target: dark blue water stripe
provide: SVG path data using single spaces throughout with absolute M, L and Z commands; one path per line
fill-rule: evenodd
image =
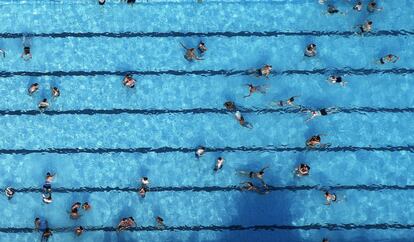
M 57 38 L 66 38 L 70 37 L 85 38 L 99 37 L 120 38 L 143 37 L 152 37 L 156 38 L 165 37 L 267 37 L 290 36 L 337 36 L 346 37 L 357 36 L 354 31 L 265 31 L 261 32 L 253 31 L 223 32 L 219 31 L 213 32 L 178 32 L 173 31 L 169 32 L 120 32 L 116 33 L 110 32 L 72 32 L 50 33 L 0 33 L 0 38 L 22 38 L 23 36 L 30 37 Z M 414 35 L 414 31 L 410 30 L 381 30 L 364 35 L 366 36 L 401 36 Z
M 274 186 L 268 185 L 268 191 L 290 191 L 294 192 L 299 191 L 307 191 L 316 190 L 321 191 L 332 190 L 336 191 L 343 190 L 355 190 L 370 191 L 393 190 L 414 190 L 414 185 L 406 185 L 402 186 L 398 185 L 390 185 L 373 184 L 369 185 L 342 185 L 328 186 L 314 185 L 292 186 Z M 181 187 L 151 187 L 149 192 L 221 192 L 242 191 L 240 186 L 209 186 L 205 187 L 189 186 L 183 186 Z M 53 189 L 53 193 L 71 193 L 75 192 L 84 193 L 107 192 L 138 192 L 139 188 L 127 187 L 88 187 L 70 188 L 58 187 Z M 15 188 L 16 193 L 38 193 L 42 192 L 42 188 L 28 187 L 30 188 Z
M 369 146 L 365 147 L 352 146 L 332 147 L 309 149 L 305 147 L 288 147 L 284 146 L 248 147 L 243 146 L 237 147 L 214 147 L 206 148 L 206 152 L 301 152 L 305 151 L 314 152 L 351 152 L 364 151 L 399 152 L 414 152 L 414 146 L 408 145 L 406 146 L 395 146 L 373 147 Z M 0 149 L 0 154 L 18 154 L 22 155 L 38 153 L 74 154 L 75 153 L 91 153 L 95 154 L 116 153 L 168 153 L 172 152 L 189 153 L 194 153 L 196 148 L 176 147 L 161 147 L 157 148 L 143 147 L 139 148 L 56 148 L 34 149 Z
M 52 71 L 48 72 L 34 71 L 18 71 L 12 72 L 4 71 L 0 71 L 0 77 L 27 76 L 35 77 L 42 76 L 64 77 L 67 76 L 104 76 L 109 75 L 120 76 L 124 76 L 128 74 L 139 75 L 151 75 L 155 76 L 160 75 L 171 75 L 180 76 L 189 75 L 212 76 L 227 76 L 246 75 L 250 75 L 254 73 L 254 70 L 195 70 L 191 71 L 181 70 L 172 70 L 150 71 L 138 71 L 131 70 L 127 71 Z M 352 68 L 345 68 L 343 69 L 324 69 L 302 70 L 296 70 L 274 71 L 272 75 L 305 75 L 320 74 L 324 75 L 333 74 L 342 75 L 346 74 L 351 75 L 360 75 L 383 74 L 414 74 L 414 69 L 401 68 L 387 69 L 374 69 Z
M 162 228 L 153 226 L 145 226 L 133 228 L 127 231 L 133 232 L 152 231 L 228 231 L 244 231 L 248 230 L 257 231 L 294 230 L 318 230 L 322 229 L 331 230 L 349 230 L 362 229 L 367 230 L 406 229 L 414 229 L 414 224 L 400 224 L 394 223 L 390 224 L 386 223 L 380 223 L 378 224 L 321 224 L 299 225 L 254 225 L 250 226 L 236 225 L 217 225 L 201 226 L 203 225 L 195 226 L 166 226 Z M 0 228 L 0 233 L 32 233 L 36 231 L 32 228 Z M 115 232 L 117 228 L 113 227 L 91 226 L 84 226 L 85 231 L 96 231 Z M 73 233 L 75 227 L 59 227 L 55 228 L 51 228 L 53 232 L 57 233 L 64 232 L 69 232 Z M 126 231 L 122 232 L 126 234 Z
M 42 112 L 38 110 L 0 110 L 0 115 L 10 115 L 15 116 L 30 115 L 30 116 L 43 114 L 48 115 L 97 115 L 102 114 L 106 115 L 129 114 L 155 115 L 166 114 L 206 114 L 210 113 L 219 114 L 226 114 L 233 113 L 224 109 L 210 108 L 194 108 L 192 109 L 106 109 L 108 110 L 100 109 L 65 110 L 49 110 Z M 337 108 L 337 113 L 414 113 L 414 108 L 407 107 L 403 108 L 361 107 L 356 107 L 354 108 Z M 276 113 L 284 114 L 289 113 L 299 113 L 304 112 L 299 109 L 291 109 L 281 108 L 269 109 L 259 109 L 243 108 L 241 107 L 238 109 L 244 113 L 257 113 L 259 114 Z

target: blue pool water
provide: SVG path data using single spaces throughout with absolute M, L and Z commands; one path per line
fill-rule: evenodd
M 123 2 L 112 0 L 100 7 L 95 0 L 52 0 L 36 1 L 0 0 L 0 48 L 6 51 L 6 58 L 0 60 L 0 184 L 3 189 L 11 185 L 17 191 L 10 201 L 4 195 L 0 200 L 0 241 L 40 241 L 41 233 L 32 230 L 34 218 L 47 219 L 54 234 L 50 241 L 320 241 L 325 237 L 332 241 L 412 241 L 414 189 L 413 157 L 414 65 L 411 59 L 414 53 L 414 4 L 411 0 L 377 1 L 383 11 L 370 14 L 366 11 L 354 12 L 350 3 L 341 0 L 331 1 L 347 15 L 326 16 L 327 4 L 322 5 L 316 0 L 204 0 L 201 4 L 193 0 L 172 0 L 140 1 L 131 6 Z M 306 122 L 307 115 L 299 110 L 270 106 L 272 101 L 283 100 L 296 95 L 298 104 L 311 109 L 338 107 L 338 113 Z M 271 191 L 264 195 L 240 190 L 240 184 L 249 179 L 239 175 L 237 171 L 257 171 L 268 166 L 264 179 Z M 183 58 L 184 51 L 180 43 L 195 47 L 201 39 L 208 47 L 203 61 L 190 63 Z M 42 202 L 41 191 L 46 171 L 58 174 L 53 182 L 53 203 L 47 205 Z M 234 101 L 254 129 L 243 128 L 222 105 L 227 100 Z M 69 219 L 68 210 L 76 201 L 91 203 L 92 209 L 76 220 Z M 60 87 L 61 97 L 51 101 L 50 109 L 42 114 L 37 109 L 38 102 L 45 97 L 49 99 L 52 86 Z M 322 143 L 330 143 L 329 148 L 305 149 L 305 140 L 314 134 L 324 134 Z M 273 73 L 269 79 L 259 79 L 246 73 L 265 64 L 273 64 Z M 137 228 L 120 234 L 114 229 L 122 217 L 135 217 Z M 367 20 L 374 21 L 373 33 L 366 36 L 354 35 L 353 27 Z M 20 58 L 23 34 L 30 41 L 33 58 L 26 62 Z M 139 178 L 146 175 L 151 181 L 150 190 L 144 199 L 138 196 Z M 246 99 L 248 83 L 268 86 L 267 95 L 255 94 Z M 310 176 L 298 178 L 293 175 L 294 168 L 302 162 L 311 166 Z M 376 60 L 390 52 L 401 57 L 396 64 L 377 65 Z M 133 73 L 138 83 L 133 91 L 121 86 L 125 73 Z M 343 75 L 348 84 L 344 87 L 328 84 L 326 77 L 333 74 Z M 309 42 L 318 45 L 317 58 L 305 58 L 302 53 Z M 326 189 L 338 194 L 339 202 L 326 207 L 323 194 Z M 220 156 L 226 158 L 223 169 L 214 174 L 215 159 Z M 34 81 L 42 87 L 34 96 L 27 95 L 27 89 Z M 198 145 L 207 147 L 207 153 L 198 160 L 193 155 Z M 85 229 L 84 234 L 77 238 L 72 231 L 81 224 Z M 165 229 L 156 228 L 155 218 L 164 217 Z

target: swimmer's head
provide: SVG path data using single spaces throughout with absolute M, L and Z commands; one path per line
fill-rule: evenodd
M 373 22 L 372 21 L 368 21 L 367 23 L 368 25 L 372 25 Z

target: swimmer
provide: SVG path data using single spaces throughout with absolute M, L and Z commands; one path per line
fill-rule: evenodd
M 106 1 L 107 0 L 98 0 L 99 5 L 104 5 Z
M 31 51 L 29 46 L 25 46 L 23 49 L 23 54 L 22 52 L 21 58 L 23 58 L 23 60 L 27 61 L 31 59 L 32 57 Z
M 200 41 L 200 43 L 198 45 L 198 49 L 201 55 L 205 53 L 207 50 L 207 49 L 204 42 Z
M 306 146 L 310 148 L 312 148 L 316 147 L 320 145 L 321 138 L 319 134 L 317 135 L 315 135 L 310 138 L 306 141 Z
M 359 1 L 353 6 L 353 10 L 360 11 L 362 10 L 362 3 L 363 2 Z
M 82 209 L 86 211 L 90 210 L 91 208 L 90 204 L 88 202 L 84 202 L 82 205 Z
M 337 76 L 333 75 L 332 76 L 328 76 L 330 77 L 326 80 L 329 82 L 333 84 L 338 84 L 344 87 L 347 83 L 345 80 L 343 80 L 341 76 Z
M 358 26 L 356 27 L 358 27 L 360 31 L 359 33 L 361 34 L 371 32 L 373 23 L 372 21 L 368 21 L 362 25 Z
M 377 64 L 395 63 L 399 60 L 399 57 L 395 55 L 391 54 L 389 54 L 385 56 L 380 58 L 377 62 Z
M 56 87 L 54 87 L 51 89 L 52 97 L 56 98 L 60 96 L 60 90 Z
M 31 95 L 37 91 L 38 91 L 39 87 L 39 84 L 37 83 L 33 83 L 28 89 L 28 94 Z
M 45 179 L 46 183 L 51 183 L 53 181 L 55 174 L 52 175 L 49 171 L 48 173 L 47 171 Z
M 148 193 L 148 188 L 145 186 L 141 186 L 141 188 L 139 190 L 139 195 L 143 198 L 145 198 L 147 191 Z
M 246 122 L 240 111 L 236 111 L 235 116 L 235 117 L 241 126 L 245 127 L 250 129 L 254 127 L 248 122 Z
M 156 219 L 157 227 L 162 228 L 164 228 L 165 227 L 164 220 L 164 219 L 159 216 L 158 216 L 154 219 Z
M 289 106 L 300 107 L 294 103 L 295 99 L 296 98 L 300 96 L 293 96 L 286 100 L 281 100 L 276 102 L 272 102 L 271 104 L 276 105 L 283 107 L 284 106 Z
M 245 98 L 249 97 L 254 93 L 259 92 L 263 94 L 267 93 L 266 92 L 266 90 L 265 86 L 255 86 L 251 84 L 247 84 L 247 85 L 249 88 L 249 94 L 243 97 Z
M 42 193 L 42 198 L 44 199 L 42 199 L 44 203 L 48 204 L 52 203 L 52 194 L 50 193 L 44 193 L 43 195 Z
M 230 111 L 234 111 L 236 110 L 236 106 L 234 102 L 230 101 L 228 101 L 224 103 L 224 108 L 225 106 L 226 110 Z
M 136 80 L 131 76 L 133 75 L 128 74 L 124 77 L 123 81 L 123 85 L 129 88 L 134 88 L 135 86 Z
M 316 56 L 316 45 L 312 43 L 313 44 L 309 44 L 306 48 L 304 54 L 304 56 L 308 57 L 312 57 Z
M 196 151 L 195 154 L 196 158 L 199 158 L 204 155 L 205 151 L 205 147 L 201 146 L 199 146 Z
M 11 187 L 7 187 L 5 190 L 5 195 L 7 196 L 8 200 L 11 200 L 13 197 L 15 193 L 15 190 Z
M 241 190 L 254 191 L 258 191 L 258 188 L 251 182 L 244 182 L 239 184 L 244 184 L 244 185 L 241 189 Z
M 304 122 L 307 122 L 319 116 L 326 116 L 326 115 L 334 113 L 338 111 L 334 108 L 324 108 L 316 111 L 312 111 L 308 110 L 307 112 L 311 113 L 311 116 Z
M 43 193 L 51 193 L 52 191 L 51 187 L 51 183 L 47 182 L 45 182 L 45 184 L 43 186 Z
M 256 70 L 256 76 L 258 77 L 263 76 L 267 78 L 269 78 L 270 73 L 271 75 L 272 66 L 267 64 L 265 65 L 260 69 Z
M 145 186 L 149 185 L 150 181 L 149 181 L 148 177 L 142 177 L 141 180 L 141 185 Z
M 48 228 L 46 228 L 42 235 L 41 241 L 43 242 L 44 241 L 48 241 L 48 239 L 51 238 L 49 237 L 53 235 L 52 231 Z
M 299 165 L 295 170 L 296 175 L 299 176 L 305 176 L 309 175 L 310 168 L 307 164 L 303 164 L 303 163 Z
M 80 215 L 78 211 L 78 210 L 81 206 L 81 203 L 79 202 L 74 203 L 71 207 L 70 218 L 72 219 L 76 219 L 80 217 Z
M 327 191 L 326 193 L 325 191 L 325 195 L 324 195 L 327 202 L 326 201 L 326 205 L 330 205 L 332 201 L 333 202 L 336 202 L 337 200 L 337 198 L 335 194 L 332 194 Z
M 81 226 L 77 227 L 76 226 L 74 233 L 75 231 L 75 235 L 77 236 L 79 236 L 84 232 L 84 228 Z
M 336 7 L 332 5 L 328 5 L 327 12 L 327 14 L 334 15 L 332 14 L 340 13 L 342 14 Z
M 6 56 L 6 52 L 4 50 L 0 49 L 0 52 L 4 59 Z
M 133 217 L 128 217 L 130 218 L 122 218 L 122 219 L 118 225 L 117 227 L 117 231 L 122 231 L 128 229 L 132 227 L 135 227 L 136 225 L 134 220 Z
M 46 98 L 45 98 L 38 104 L 38 109 L 39 107 L 40 111 L 42 111 L 46 110 L 49 106 L 49 104 Z
M 372 0 L 372 1 L 369 2 L 367 6 L 367 11 L 370 13 L 374 13 L 376 11 L 380 11 L 384 9 L 377 7 L 377 3 L 376 2 Z
M 223 166 L 225 160 L 221 157 L 218 157 L 216 161 L 216 165 L 215 166 L 214 171 L 216 171 L 220 170 Z
M 185 55 L 184 56 L 185 59 L 189 61 L 200 60 L 204 60 L 198 57 L 197 56 L 195 52 L 195 49 L 193 48 L 187 48 L 187 47 L 183 45 L 185 44 L 180 43 L 186 51 Z
M 38 231 L 40 227 L 41 223 L 41 222 L 40 218 L 36 217 L 38 218 L 35 218 L 34 223 L 36 232 L 37 231 Z

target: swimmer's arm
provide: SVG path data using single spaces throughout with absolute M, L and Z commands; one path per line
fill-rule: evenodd
M 203 58 L 198 58 L 200 57 L 195 56 L 195 59 L 198 60 L 203 60 Z
M 180 41 L 181 46 L 186 50 L 188 50 L 188 48 L 181 42 Z

